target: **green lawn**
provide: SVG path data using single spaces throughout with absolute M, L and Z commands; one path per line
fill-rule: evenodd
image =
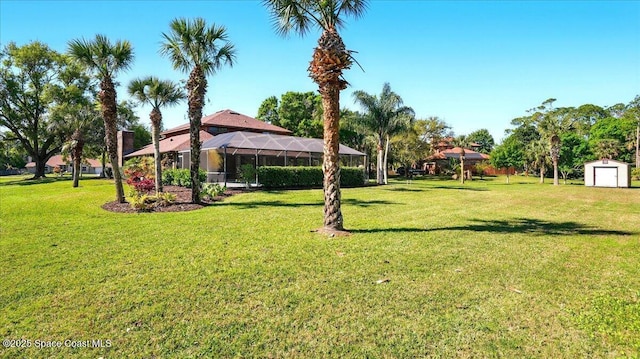
M 31 340 L 31 348 L 0 348 L 0 357 L 174 358 L 201 357 L 502 357 L 511 358 L 640 357 L 640 182 L 630 189 L 587 188 L 581 185 L 539 185 L 536 178 L 513 177 L 509 186 L 503 177 L 465 183 L 443 180 L 396 181 L 387 186 L 343 190 L 343 214 L 352 236 L 330 238 L 311 232 L 322 224 L 322 192 L 318 190 L 259 192 L 238 195 L 202 210 L 180 213 L 120 214 L 106 212 L 99 207 L 116 196 L 111 181 L 85 180 L 74 190 L 69 180 L 33 184 L 13 178 L 0 179 L 0 338 Z M 100 340 L 109 348 L 64 348 L 64 341 Z M 36 341 L 62 341 L 63 348 L 34 348 Z

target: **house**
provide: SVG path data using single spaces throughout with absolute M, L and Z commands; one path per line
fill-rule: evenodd
M 58 169 L 61 173 L 73 171 L 73 164 L 70 158 L 66 158 L 61 155 L 54 155 L 45 163 L 45 173 L 54 173 Z M 100 161 L 96 159 L 85 159 L 81 165 L 81 174 L 101 174 L 102 170 L 102 165 Z M 25 165 L 28 172 L 34 174 L 36 166 L 35 162 L 30 162 Z M 106 166 L 110 168 L 110 165 Z
M 449 168 L 449 160 L 454 159 L 459 160 L 463 150 L 461 147 L 457 147 L 453 145 L 453 138 L 445 138 L 436 145 L 435 153 L 427 158 L 423 166 L 426 173 L 434 175 L 442 173 Z M 477 163 L 484 161 L 489 160 L 490 156 L 476 151 L 481 146 L 476 143 L 471 143 L 469 148 L 464 148 L 465 169 L 468 170 L 474 171 Z
M 227 109 L 202 118 L 200 133 L 201 146 L 200 167 L 207 171 L 207 182 L 225 182 L 238 179 L 240 166 L 249 163 L 255 166 L 319 166 L 322 162 L 323 140 L 297 137 L 291 135 L 291 131 Z M 161 132 L 160 149 L 166 167 L 190 169 L 190 144 L 189 123 Z M 363 166 L 365 154 L 340 144 L 340 154 L 343 165 Z M 143 148 L 125 155 L 124 159 L 139 156 L 152 156 L 154 152 L 153 145 L 151 144 Z
M 609 159 L 603 159 L 585 163 L 585 172 L 584 176 L 585 186 L 606 187 L 622 187 L 626 188 L 630 187 L 631 181 L 631 173 L 630 164 Z

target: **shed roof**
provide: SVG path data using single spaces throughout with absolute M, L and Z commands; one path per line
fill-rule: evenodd
M 228 148 L 277 151 L 282 151 L 312 153 L 323 153 L 323 139 L 304 138 L 292 136 L 263 133 L 257 133 L 241 131 L 236 131 L 218 135 L 202 143 L 202 150 Z M 364 156 L 365 154 L 349 147 L 341 144 L 339 150 L 339 154 L 344 155 L 349 155 Z

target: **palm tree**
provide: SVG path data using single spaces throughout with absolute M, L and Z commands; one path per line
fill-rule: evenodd
M 62 152 L 69 154 L 73 162 L 73 188 L 78 187 L 81 170 L 81 164 L 84 157 L 83 152 L 87 138 L 91 136 L 90 134 L 94 132 L 99 132 L 99 114 L 92 104 L 88 104 L 80 108 L 76 107 L 72 112 L 68 112 L 61 116 L 53 116 L 53 121 L 48 129 L 53 132 L 68 134 L 62 147 Z
M 533 141 L 528 144 L 525 152 L 528 160 L 532 167 L 532 168 L 540 170 L 540 183 L 544 183 L 545 174 L 546 166 L 550 163 L 549 156 L 550 152 L 549 147 L 549 142 L 542 139 L 538 139 L 540 140 Z
M 191 21 L 183 18 L 171 20 L 169 34 L 163 33 L 164 41 L 161 46 L 160 53 L 170 58 L 175 69 L 189 74 L 186 86 L 188 94 L 188 114 L 190 122 L 191 165 L 192 203 L 200 203 L 200 190 L 199 175 L 200 151 L 201 145 L 199 133 L 201 127 L 202 111 L 205 101 L 205 96 L 207 89 L 207 76 L 215 74 L 224 65 L 233 66 L 235 59 L 235 49 L 233 44 L 229 42 L 225 27 L 213 25 L 209 27 L 203 18 L 197 18 Z
M 385 83 L 379 97 L 375 95 L 371 95 L 363 91 L 355 91 L 353 95 L 355 102 L 359 104 L 364 110 L 363 120 L 362 124 L 366 131 L 375 135 L 377 142 L 377 184 L 387 184 L 387 160 L 389 141 L 390 136 L 408 129 L 414 118 L 414 112 L 412 108 L 403 105 L 403 101 L 401 97 L 391 90 L 389 83 Z
M 152 126 L 152 138 L 154 149 L 154 163 L 155 183 L 156 193 L 162 192 L 162 175 L 161 158 L 159 145 L 160 135 L 159 133 L 162 125 L 162 114 L 160 108 L 166 106 L 171 106 L 175 105 L 185 98 L 185 95 L 177 83 L 166 80 L 161 80 L 154 76 L 151 76 L 140 79 L 136 79 L 132 80 L 128 87 L 129 94 L 142 104 L 148 104 L 152 106 L 150 114 L 150 118 Z
M 117 41 L 113 44 L 105 35 L 96 35 L 95 40 L 75 39 L 68 42 L 68 51 L 70 55 L 97 73 L 97 77 L 100 81 L 100 90 L 98 94 L 106 135 L 107 150 L 112 167 L 115 181 L 117 202 L 125 203 L 124 191 L 119 165 L 117 146 L 117 95 L 113 79 L 118 72 L 126 70 L 131 66 L 134 57 L 132 47 L 128 41 Z
M 459 158 L 461 166 L 460 179 L 463 185 L 465 181 L 465 168 L 464 163 L 466 152 L 465 154 L 465 149 L 470 146 L 470 142 L 466 136 L 462 135 L 453 139 L 452 144 L 456 147 L 460 148 Z
M 349 69 L 354 61 L 351 51 L 346 49 L 338 30 L 344 26 L 344 17 L 349 16 L 357 18 L 363 15 L 367 7 L 367 0 L 326 0 L 320 1 L 298 0 L 263 0 L 263 4 L 270 10 L 276 32 L 284 36 L 291 32 L 295 32 L 303 36 L 313 27 L 320 28 L 322 32 L 308 68 L 309 75 L 318 86 L 323 106 L 323 133 L 324 143 L 323 168 L 324 178 L 323 182 L 324 196 L 324 229 L 328 231 L 344 231 L 341 207 L 339 149 L 340 91 L 346 88 L 348 84 L 342 75 L 343 70 Z

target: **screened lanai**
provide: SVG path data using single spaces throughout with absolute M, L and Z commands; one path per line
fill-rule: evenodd
M 237 180 L 240 167 L 245 164 L 252 164 L 256 167 L 265 166 L 318 166 L 322 165 L 323 145 L 323 140 L 282 135 L 239 131 L 220 134 L 202 143 L 200 163 L 200 167 L 208 172 L 207 182 L 225 182 Z M 365 166 L 365 154 L 341 144 L 339 150 L 341 165 L 352 167 Z M 184 150 L 179 153 L 182 159 L 183 168 L 189 168 L 190 164 L 189 155 L 189 150 Z

